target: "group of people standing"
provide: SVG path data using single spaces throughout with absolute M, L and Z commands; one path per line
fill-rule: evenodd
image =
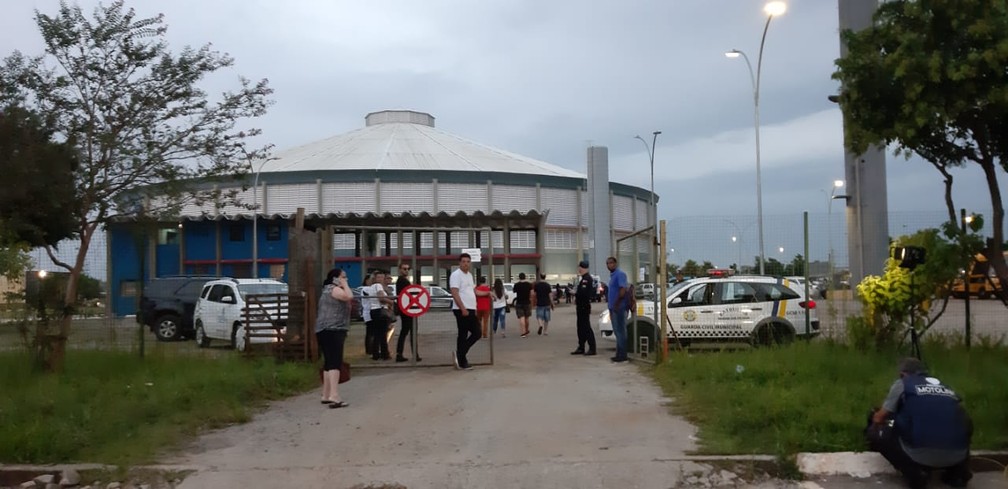
M 508 306 L 502 279 L 496 279 L 492 288 L 487 285 L 486 277 L 479 277 L 477 286 L 471 271 L 471 255 L 464 253 L 459 257 L 459 267 L 450 275 L 449 286 L 452 297 L 452 308 L 458 332 L 455 349 L 452 354 L 456 369 L 468 370 L 472 368 L 468 358 L 469 350 L 481 339 L 499 330 L 504 338 L 506 313 Z M 315 331 L 324 360 L 322 402 L 332 408 L 346 407 L 338 394 L 339 370 L 343 362 L 343 352 L 350 321 L 351 302 L 354 296 L 348 285 L 345 271 L 335 268 L 327 274 L 319 301 Z M 363 291 L 362 306 L 366 327 L 366 348 L 374 360 L 390 359 L 388 340 L 389 324 L 395 320 L 402 321 L 396 349 L 396 362 L 408 361 L 403 352 L 406 340 L 413 333 L 413 318 L 406 315 L 396 315 L 397 304 L 390 289 L 391 280 L 382 270 L 371 273 Z M 527 283 L 525 274 L 521 273 L 514 289 L 516 296 L 515 306 L 522 338 L 530 335 L 529 320 L 534 309 L 539 326 L 537 334 L 548 335 L 548 327 L 555 304 L 552 288 L 541 274 L 535 284 Z M 595 334 L 591 326 L 591 300 L 594 294 L 594 281 L 588 271 L 589 263 L 582 260 L 578 265 L 578 280 L 575 295 L 578 345 L 571 355 L 597 355 Z M 616 259 L 609 256 L 607 263 L 611 276 L 608 301 L 617 343 L 617 352 L 613 362 L 626 362 L 626 297 L 628 285 L 625 273 L 618 269 Z M 410 285 L 410 264 L 400 264 L 396 290 L 402 290 Z M 415 361 L 421 360 L 414 352 Z M 492 331 L 489 326 L 492 317 Z
M 391 276 L 378 269 L 366 278 L 362 291 L 361 304 L 363 318 L 366 326 L 365 343 L 365 352 L 371 354 L 373 360 L 390 360 L 389 343 L 389 336 L 395 322 L 401 323 L 396 349 L 395 362 L 404 362 L 409 360 L 404 355 L 405 342 L 412 333 L 414 321 L 412 317 L 400 314 L 391 285 Z M 398 266 L 399 273 L 395 290 L 402 290 L 410 285 L 410 265 L 403 263 Z M 417 361 L 422 361 L 420 357 L 415 355 Z

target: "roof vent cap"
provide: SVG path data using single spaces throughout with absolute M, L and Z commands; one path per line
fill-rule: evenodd
M 430 127 L 435 127 L 435 118 L 431 115 L 427 113 L 408 110 L 385 110 L 383 111 L 373 112 L 366 115 L 365 120 L 367 128 L 374 125 L 389 123 L 406 123 L 424 125 Z

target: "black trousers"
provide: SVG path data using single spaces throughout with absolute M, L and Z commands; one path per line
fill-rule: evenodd
M 343 361 L 344 344 L 347 334 L 347 330 L 339 330 L 327 329 L 316 333 L 318 344 L 322 352 L 324 361 L 323 369 L 327 371 L 337 369 L 339 369 Z
M 401 325 L 397 343 L 397 356 L 402 358 L 403 354 L 407 335 L 413 335 L 414 318 L 406 315 L 399 315 L 399 321 Z M 414 351 L 414 356 L 416 356 L 416 352 Z
M 371 309 L 372 320 L 369 325 L 369 332 L 372 342 L 370 352 L 373 359 L 386 359 L 390 358 L 388 341 L 388 323 L 384 316 L 384 309 Z
M 869 413 L 868 425 L 865 431 L 866 440 L 871 450 L 879 453 L 897 470 L 901 473 L 911 488 L 924 487 L 933 469 L 944 469 L 942 478 L 965 482 L 970 480 L 972 474 L 969 468 L 969 458 L 968 454 L 961 462 L 949 467 L 931 467 L 920 464 L 913 460 L 906 452 L 895 429 L 888 425 L 888 421 L 880 427 L 872 424 L 871 413 Z
M 469 309 L 467 315 L 463 317 L 460 310 L 453 310 L 456 320 L 458 331 L 456 352 L 459 364 L 462 368 L 468 366 L 467 354 L 473 345 L 477 343 L 482 335 L 480 326 L 474 309 Z
M 586 342 L 588 347 L 587 351 L 592 352 L 596 352 L 596 339 L 590 323 L 590 305 L 586 307 L 582 306 L 576 306 L 576 313 L 578 344 L 577 349 L 584 350 Z

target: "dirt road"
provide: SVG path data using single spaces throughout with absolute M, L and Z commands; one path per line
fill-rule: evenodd
M 573 306 L 558 307 L 548 336 L 510 337 L 495 340 L 496 364 L 463 371 L 442 367 L 411 370 L 361 369 L 340 391 L 349 408 L 327 409 L 320 404 L 318 391 L 273 404 L 249 423 L 204 435 L 191 450 L 167 462 L 202 468 L 184 481 L 182 488 L 253 487 L 342 487 L 401 484 L 408 488 L 495 487 L 671 487 L 705 467 L 692 462 L 674 462 L 694 447 L 695 427 L 669 413 L 661 391 L 633 365 L 610 363 L 611 351 L 604 349 L 595 357 L 569 356 L 575 344 Z M 613 343 L 599 341 L 608 349 Z M 513 314 L 509 320 L 516 331 Z

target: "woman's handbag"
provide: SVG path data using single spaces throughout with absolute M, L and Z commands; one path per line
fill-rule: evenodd
M 351 373 L 350 366 L 347 362 L 343 362 L 340 367 L 339 384 L 347 382 L 351 379 Z

